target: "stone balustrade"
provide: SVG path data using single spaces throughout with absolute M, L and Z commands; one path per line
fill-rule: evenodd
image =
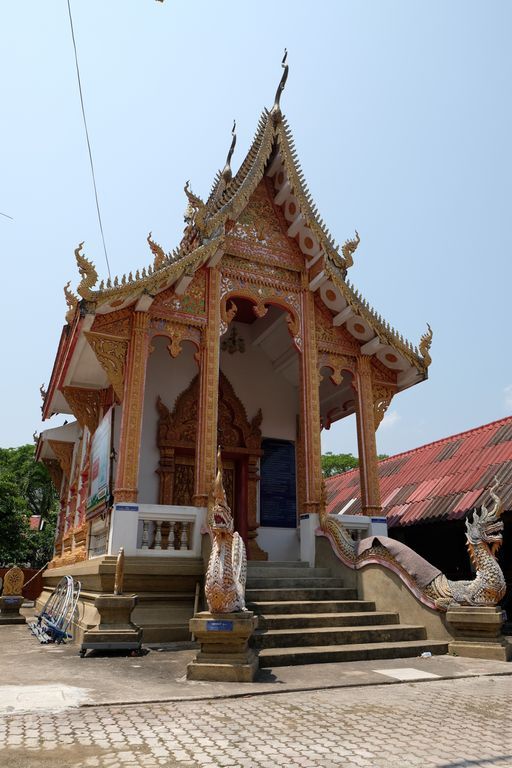
M 205 521 L 207 508 L 169 505 L 152 505 L 132 503 L 118 503 L 113 509 L 109 540 L 109 554 L 115 554 L 122 545 L 126 555 L 177 557 L 199 557 L 201 553 L 201 530 Z

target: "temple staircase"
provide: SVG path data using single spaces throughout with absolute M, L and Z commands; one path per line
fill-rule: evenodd
M 260 667 L 269 667 L 331 662 L 414 657 L 424 652 L 435 654 L 448 653 L 447 642 L 428 640 L 425 627 L 418 625 L 405 625 L 400 623 L 398 614 L 377 611 L 374 603 L 358 599 L 356 591 L 341 586 L 338 578 L 333 578 L 328 568 L 313 568 L 304 562 L 252 562 L 248 563 L 246 594 L 247 607 L 259 616 L 259 625 L 252 638 L 253 647 L 259 652 Z

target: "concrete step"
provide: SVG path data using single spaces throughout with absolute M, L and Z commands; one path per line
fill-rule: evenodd
M 341 627 L 399 624 L 399 614 L 393 613 L 372 611 L 372 612 L 333 613 L 281 614 L 259 615 L 258 629 L 263 630 L 312 628 L 325 627 Z
M 307 646 L 311 647 L 353 644 L 380 643 L 388 643 L 426 639 L 426 631 L 424 627 L 418 625 L 388 624 L 389 625 L 361 626 L 323 627 L 289 629 L 256 630 L 252 636 L 251 643 L 255 649 L 298 647 Z
M 331 577 L 292 577 L 282 578 L 278 577 L 268 578 L 260 578 L 250 575 L 247 579 L 246 589 L 260 589 L 295 588 L 299 589 L 306 588 L 310 588 L 314 589 L 321 588 L 338 588 L 343 586 L 339 579 Z
M 254 570 L 252 569 L 282 567 L 300 569 L 306 569 L 310 567 L 309 563 L 305 561 L 258 561 L 254 560 L 247 562 L 248 571 Z
M 251 602 L 247 601 L 247 608 L 255 613 L 259 615 L 263 614 L 267 616 L 271 614 L 309 614 L 328 613 L 367 612 L 375 611 L 375 603 L 369 601 L 353 600 L 306 600 L 299 600 Z
M 339 587 L 335 588 L 313 588 L 309 587 L 295 588 L 289 588 L 250 588 L 246 589 L 246 602 L 267 601 L 299 601 L 304 600 L 308 601 L 317 600 L 357 600 L 357 590 Z
M 429 652 L 435 655 L 441 655 L 448 652 L 448 643 L 443 641 L 416 640 L 412 641 L 395 641 L 391 643 L 386 642 L 310 647 L 266 648 L 259 651 L 259 662 L 260 668 L 334 662 L 418 657 L 424 652 Z
M 263 578 L 267 579 L 282 578 L 300 578 L 323 577 L 331 577 L 331 572 L 329 568 L 303 568 L 281 567 L 273 567 L 261 568 L 256 567 L 248 569 L 247 580 L 259 579 Z

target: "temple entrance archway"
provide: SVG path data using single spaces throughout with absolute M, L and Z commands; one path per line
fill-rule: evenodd
M 248 543 L 250 522 L 257 520 L 257 498 L 258 464 L 261 453 L 261 433 L 260 429 L 262 414 L 260 409 L 251 421 L 247 418 L 244 406 L 236 394 L 228 378 L 221 372 L 219 378 L 219 390 L 217 432 L 217 443 L 221 446 L 224 468 L 224 483 L 228 501 L 234 517 L 235 528 Z M 187 388 L 178 397 L 172 412 L 159 396 L 157 403 L 159 414 L 157 440 L 160 456 L 157 472 L 159 476 L 159 504 L 193 506 L 194 498 L 199 390 L 199 375 L 196 375 Z

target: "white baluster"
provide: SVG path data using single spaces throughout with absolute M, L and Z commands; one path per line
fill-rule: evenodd
M 155 521 L 156 530 L 155 531 L 154 545 L 154 549 L 161 549 L 161 539 L 162 541 L 161 532 L 161 521 Z
M 142 540 L 141 549 L 148 549 L 149 547 L 148 525 L 148 521 L 144 519 L 143 523 Z
M 184 550 L 188 549 L 187 532 L 188 525 L 186 522 L 182 522 L 181 537 L 180 542 L 181 540 L 181 544 L 180 549 L 184 549 Z
M 168 548 L 169 550 L 173 550 L 175 549 L 174 544 L 174 530 L 175 522 L 170 522 L 169 525 L 169 533 Z

